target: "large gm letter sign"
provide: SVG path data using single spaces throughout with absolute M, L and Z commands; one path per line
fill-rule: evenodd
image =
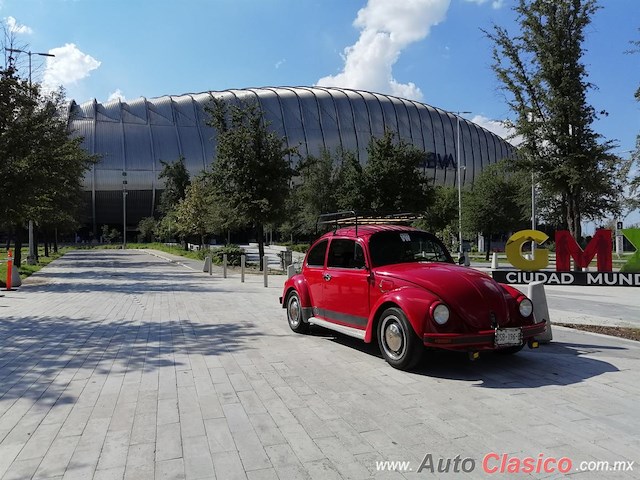
M 636 249 L 634 256 L 617 272 L 613 272 L 612 247 L 612 231 L 603 229 L 597 231 L 584 250 L 578 244 L 568 231 L 559 231 L 555 232 L 556 254 L 556 271 L 545 270 L 549 264 L 549 251 L 545 248 L 536 248 L 532 255 L 525 256 L 522 251 L 524 243 L 533 242 L 541 246 L 549 238 L 544 232 L 533 230 L 522 230 L 512 235 L 507 242 L 505 250 L 509 263 L 519 270 L 493 270 L 493 278 L 503 283 L 522 284 L 538 281 L 551 285 L 636 286 L 640 286 L 640 229 L 624 229 L 620 231 Z M 597 272 L 582 271 L 587 270 L 590 263 L 595 257 L 597 261 Z M 572 258 L 576 267 L 576 271 L 571 271 L 571 262 Z

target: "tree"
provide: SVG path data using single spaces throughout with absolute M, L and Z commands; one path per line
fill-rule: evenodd
M 179 227 L 175 211 L 170 211 L 159 220 L 156 225 L 154 232 L 155 236 L 164 242 L 173 241 L 178 239 L 179 233 Z
M 422 172 L 420 168 L 424 159 L 424 152 L 401 140 L 396 140 L 395 135 L 386 131 L 382 138 L 372 138 L 368 148 L 368 161 L 364 169 L 366 192 L 369 206 L 373 211 L 381 213 L 424 212 L 433 200 L 433 190 L 428 179 Z
M 636 175 L 631 181 L 630 196 L 628 200 L 629 208 L 632 209 L 637 209 L 640 205 L 640 175 Z M 640 132 L 636 138 L 635 148 L 631 153 L 631 158 L 629 164 L 629 169 L 633 166 L 640 167 Z M 630 42 L 635 47 L 627 53 L 636 53 L 640 52 L 640 40 Z M 634 95 L 636 101 L 640 102 L 640 85 Z
M 627 200 L 627 206 L 630 210 L 634 210 L 640 207 L 640 175 L 636 175 L 632 180 L 630 184 L 630 194 Z M 637 170 L 640 166 L 640 134 L 637 134 L 635 148 L 631 153 L 631 157 L 629 167 L 635 166 Z M 640 95 L 638 99 L 640 102 Z
M 215 160 L 211 172 L 212 197 L 219 210 L 223 226 L 255 226 L 258 243 L 260 259 L 264 256 L 264 226 L 282 219 L 293 171 L 289 163 L 289 156 L 295 153 L 295 149 L 286 147 L 284 138 L 269 130 L 259 106 L 254 103 L 243 102 L 238 105 L 229 105 L 220 100 L 214 100 L 206 109 L 210 116 L 209 124 L 217 129 L 217 147 Z
M 82 182 L 84 175 L 95 159 L 81 147 L 82 138 L 71 138 L 68 130 L 63 90 L 47 94 L 43 93 L 38 83 L 33 85 L 19 77 L 11 61 L 6 69 L 0 69 L 0 182 L 0 215 L 6 228 L 13 230 L 16 235 L 15 264 L 21 264 L 21 236 L 26 222 L 30 220 L 42 225 L 69 224 L 77 215 L 82 196 Z
M 181 155 L 176 161 L 169 163 L 161 160 L 162 169 L 159 175 L 159 179 L 164 179 L 165 186 L 160 198 L 158 209 L 161 213 L 166 214 L 175 208 L 181 200 L 185 198 L 187 188 L 190 184 L 190 176 L 185 164 L 185 158 Z
M 177 220 L 178 230 L 184 237 L 193 236 L 197 236 L 201 248 L 205 243 L 205 238 L 210 229 L 210 218 L 212 201 L 211 198 L 211 192 L 207 185 L 207 177 L 204 175 L 200 175 L 186 188 L 185 197 L 178 204 L 175 209 L 175 215 Z
M 155 238 L 155 234 L 158 224 L 158 222 L 152 217 L 145 217 L 138 223 L 138 227 L 139 235 L 138 237 L 140 242 L 144 242 L 146 243 L 153 242 Z
M 336 198 L 336 210 L 353 210 L 358 211 L 371 210 L 370 200 L 368 195 L 364 169 L 356 157 L 352 152 L 344 151 L 340 153 L 340 161 L 337 167 L 335 200 Z
M 41 105 L 36 120 L 41 123 L 33 128 L 42 135 L 32 147 L 30 162 L 36 171 L 31 177 L 35 204 L 29 217 L 37 221 L 38 229 L 44 236 L 46 252 L 46 236 L 48 232 L 57 230 L 74 231 L 80 224 L 79 218 L 85 201 L 83 189 L 83 178 L 90 166 L 97 161 L 97 157 L 89 155 L 82 146 L 83 137 L 71 137 L 63 111 L 65 103 L 64 94 L 62 90 L 41 97 Z
M 529 192 L 530 186 L 527 175 L 523 176 L 513 172 L 505 160 L 486 167 L 475 179 L 472 191 L 466 193 L 464 197 L 463 209 L 465 213 L 463 217 L 463 223 L 468 231 L 481 232 L 488 240 L 486 251 L 486 258 L 488 261 L 491 248 L 491 235 L 498 233 L 504 233 L 518 229 L 525 224 L 530 213 L 529 202 Z
M 363 168 L 353 152 L 338 150 L 332 155 L 325 150 L 319 158 L 309 157 L 298 167 L 300 183 L 294 186 L 290 198 L 292 223 L 303 233 L 313 233 L 318 215 L 341 210 L 381 214 L 410 212 L 417 213 L 425 212 L 433 200 L 433 190 L 420 168 L 424 159 L 424 152 L 401 140 L 397 140 L 393 133 L 388 132 L 380 138 L 372 138 L 368 147 L 368 162 Z M 285 227 L 291 233 L 293 226 L 288 223 Z
M 615 213 L 619 208 L 618 200 L 620 185 L 616 182 L 620 160 L 610 153 L 612 142 L 601 142 L 601 136 L 593 132 L 592 125 L 597 116 L 595 109 L 587 103 L 586 94 L 594 86 L 586 80 L 588 74 L 582 61 L 585 31 L 598 7 L 595 0 L 519 0 L 516 10 L 521 34 L 511 37 L 505 28 L 494 25 L 492 32 L 484 32 L 494 43 L 494 70 L 506 95 L 508 105 L 517 118 L 510 123 L 524 140 L 519 150 L 519 160 L 522 167 L 532 172 L 544 191 L 555 198 L 563 220 L 560 227 L 569 229 L 576 238 L 581 237 L 581 220 L 599 218 L 608 212 Z
M 416 226 L 431 232 L 440 238 L 447 245 L 451 246 L 453 239 L 457 238 L 456 233 L 458 229 L 458 193 L 457 188 L 448 186 L 436 186 L 434 189 L 433 202 L 425 210 L 421 219 L 416 222 Z
M 314 235 L 317 218 L 321 214 L 336 211 L 337 207 L 336 199 L 337 179 L 338 170 L 337 169 L 336 160 L 329 151 L 323 150 L 318 158 L 312 155 L 301 161 L 296 170 L 297 175 L 293 183 L 285 208 L 287 212 L 285 220 L 279 230 L 287 236 L 299 235 L 306 236 Z

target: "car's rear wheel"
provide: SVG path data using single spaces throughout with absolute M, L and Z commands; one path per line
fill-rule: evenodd
M 417 364 L 421 358 L 424 348 L 418 336 L 417 336 L 402 310 L 396 307 L 392 307 L 385 310 L 382 314 L 378 323 L 377 337 L 381 353 L 387 362 L 395 368 L 403 370 L 409 369 Z
M 302 320 L 302 309 L 298 292 L 292 291 L 288 294 L 286 302 L 287 319 L 291 330 L 297 333 L 306 333 L 310 326 Z

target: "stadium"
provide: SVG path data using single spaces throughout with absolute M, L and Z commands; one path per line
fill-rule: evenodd
M 289 146 L 297 146 L 301 156 L 318 155 L 325 149 L 333 151 L 339 148 L 355 153 L 362 164 L 367 162 L 367 147 L 372 137 L 381 137 L 386 129 L 425 152 L 424 171 L 436 185 L 456 185 L 459 159 L 462 185 L 471 184 L 484 167 L 512 154 L 514 148 L 499 136 L 453 113 L 423 103 L 371 92 L 339 88 L 309 87 L 266 87 L 218 91 L 125 101 L 115 100 L 100 104 L 95 100 L 80 104 L 72 101 L 69 107 L 69 125 L 74 135 L 82 136 L 84 149 L 100 158 L 83 180 L 88 205 L 85 217 L 89 228 L 95 233 L 103 224 L 122 225 L 125 206 L 127 230 L 134 230 L 141 219 L 154 214 L 164 184 L 157 178 L 162 168 L 160 161 L 173 162 L 182 156 L 192 177 L 208 167 L 214 161 L 216 146 L 216 130 L 207 125 L 208 117 L 205 106 L 215 98 L 231 103 L 252 102 L 259 104 L 271 129 L 284 137 Z M 126 188 L 126 205 L 123 200 Z

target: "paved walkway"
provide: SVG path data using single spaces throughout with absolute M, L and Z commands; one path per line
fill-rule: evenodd
M 471 459 L 476 469 L 467 478 L 482 478 L 482 457 L 491 452 L 522 458 L 568 457 L 573 463 L 571 479 L 638 478 L 640 470 L 640 348 L 638 343 L 555 328 L 553 344 L 511 357 L 488 355 L 471 364 L 465 357 L 443 353 L 428 354 L 416 372 L 395 371 L 382 360 L 376 348 L 318 329 L 308 336 L 292 334 L 278 302 L 284 276 L 271 276 L 266 289 L 261 276 L 248 275 L 243 285 L 237 273 L 226 279 L 201 272 L 203 264 L 140 251 L 87 250 L 69 253 L 24 282 L 24 286 L 0 299 L 0 479 L 171 479 L 428 478 L 428 469 L 415 473 L 427 453 L 437 466 L 438 458 L 458 456 Z M 635 472 L 577 472 L 582 461 L 634 462 Z M 414 472 L 377 471 L 376 461 L 409 461 Z M 558 474 L 533 473 L 527 478 L 561 478 Z M 490 456 L 489 467 L 499 467 L 499 462 Z M 461 478 L 460 472 L 439 477 Z

